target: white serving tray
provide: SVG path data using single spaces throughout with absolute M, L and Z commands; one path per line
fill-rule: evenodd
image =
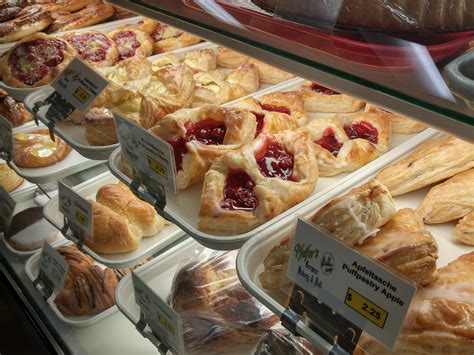
M 54 132 L 63 139 L 75 150 L 85 157 L 90 159 L 99 160 L 106 160 L 112 152 L 119 146 L 119 143 L 105 146 L 95 146 L 90 144 L 85 137 L 85 129 L 84 125 L 69 123 L 71 122 L 58 122 L 54 127 Z M 25 106 L 32 114 L 34 106 L 37 102 L 42 101 L 48 97 L 53 91 L 52 87 L 45 86 L 27 96 L 24 101 Z M 218 46 L 209 42 L 204 42 L 195 45 L 152 56 L 148 58 L 151 62 L 160 58 L 165 57 L 173 53 L 179 55 L 183 55 L 190 51 L 208 48 L 216 50 Z M 47 125 L 51 124 L 51 121 L 46 118 L 45 115 L 49 106 L 43 106 L 36 115 L 40 121 Z M 289 82 L 293 82 L 295 78 L 280 84 L 272 86 L 266 84 L 262 84 L 256 93 L 265 92 L 267 90 Z M 230 72 L 232 69 L 217 68 Z
M 60 37 L 68 33 L 75 32 L 82 32 L 90 30 L 95 30 L 103 32 L 108 32 L 123 25 L 135 23 L 141 20 L 142 18 L 140 15 L 135 17 L 129 18 L 110 22 L 68 31 L 60 32 L 51 34 L 55 36 Z M 2 81 L 0 81 L 0 87 L 9 93 L 15 100 L 20 101 L 25 100 L 28 95 L 47 86 L 43 86 L 32 88 L 16 88 L 8 85 Z M 2 53 L 14 46 L 17 42 L 13 42 L 1 45 L 0 46 L 0 53 Z
M 165 226 L 163 230 L 155 236 L 143 238 L 140 243 L 139 247 L 135 250 L 127 253 L 111 254 L 106 254 L 96 253 L 86 245 L 82 245 L 82 251 L 88 254 L 101 264 L 114 268 L 122 268 L 134 266 L 146 258 L 156 253 L 165 248 L 183 236 L 184 232 L 175 225 L 170 224 Z M 78 185 L 73 188 L 79 195 L 87 199 L 95 200 L 95 196 L 97 191 L 100 187 L 109 183 L 114 183 L 118 180 L 109 172 L 105 172 L 92 179 Z M 51 199 L 46 205 L 43 212 L 46 219 L 60 231 L 63 227 L 63 216 L 59 211 L 59 201 L 57 196 Z M 70 235 L 64 236 L 77 244 L 77 239 Z
M 282 238 L 294 232 L 297 216 L 290 216 L 273 227 L 272 232 L 259 235 L 245 243 L 239 251 L 237 259 L 237 272 L 242 285 L 256 298 L 280 317 L 285 310 L 283 293 L 278 291 L 267 291 L 261 285 L 259 276 L 263 271 L 263 261 L 273 247 L 279 244 Z M 438 244 L 438 251 L 439 257 L 437 261 L 438 268 L 446 265 L 460 256 L 472 251 L 472 246 L 464 245 L 455 241 L 453 232 L 456 222 L 449 222 L 441 224 L 425 224 L 425 228 L 432 233 Z M 311 205 L 307 205 L 298 211 L 298 217 L 308 219 L 318 210 L 337 196 L 343 195 L 352 189 L 374 178 L 377 174 L 386 164 L 379 164 L 336 187 L 329 193 L 319 198 Z M 407 208 L 416 209 L 431 188 L 430 186 L 399 196 L 394 197 L 397 209 Z M 297 329 L 303 329 L 308 335 L 308 339 L 312 340 L 317 346 L 326 346 L 327 344 L 305 325 L 299 321 Z
M 351 180 L 363 171 L 367 171 L 375 166 L 386 165 L 408 152 L 437 133 L 434 129 L 428 129 L 415 135 L 392 134 L 391 145 L 391 150 L 362 168 L 352 173 L 346 173 L 331 177 L 319 177 L 315 194 L 274 218 L 246 233 L 232 236 L 220 234 L 213 234 L 202 232 L 197 229 L 197 217 L 200 205 L 201 192 L 203 183 L 198 183 L 184 190 L 179 191 L 178 195 L 167 194 L 167 204 L 164 210 L 165 217 L 178 225 L 189 235 L 207 247 L 222 250 L 239 249 L 248 239 L 258 234 L 268 234 L 271 226 L 288 216 L 292 215 L 305 205 L 314 205 L 315 201 L 346 181 Z M 109 156 L 109 168 L 113 174 L 130 187 L 131 179 L 121 171 L 121 158 L 120 147 Z M 297 79 L 290 82 L 250 96 L 258 97 L 271 92 L 293 90 L 299 87 L 304 80 Z M 331 117 L 335 114 L 327 113 L 308 114 L 308 118 L 321 117 Z
M 63 315 L 57 307 L 54 301 L 56 296 L 58 292 L 54 291 L 52 295 L 46 301 L 46 302 L 58 318 L 65 323 L 71 326 L 78 327 L 85 327 L 90 326 L 111 315 L 117 311 L 117 307 L 116 305 L 96 315 L 90 316 L 71 316 Z M 33 282 L 37 277 L 39 273 L 39 266 L 41 255 L 41 250 L 28 259 L 25 265 L 25 271 L 29 279 Z M 55 249 L 63 245 L 73 244 L 69 241 L 63 241 L 54 245 Z
M 102 163 L 104 161 L 96 161 L 87 159 L 83 157 L 73 150 L 61 161 L 55 164 L 46 167 L 34 168 L 28 168 L 18 167 L 13 160 L 8 164 L 16 173 L 24 178 L 31 183 L 42 184 L 57 180 L 63 177 L 68 176 L 91 167 Z M 38 127 L 35 126 L 15 131 L 15 133 L 24 132 L 31 132 L 38 129 L 45 129 L 48 127 L 41 125 Z

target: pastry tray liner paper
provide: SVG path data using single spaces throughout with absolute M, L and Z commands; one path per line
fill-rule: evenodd
M 85 158 L 75 151 L 73 149 L 64 159 L 59 162 L 49 166 L 36 168 L 28 168 L 18 167 L 12 160 L 10 163 L 11 168 L 18 174 L 30 182 L 40 184 L 42 184 L 57 180 L 63 177 L 68 176 L 91 167 L 102 163 L 102 161 L 98 161 L 90 160 Z M 39 127 L 34 126 L 15 131 L 15 133 L 24 132 L 28 133 L 40 129 L 46 129 L 48 128 L 40 123 Z
M 249 232 L 239 235 L 227 236 L 202 232 L 197 229 L 197 217 L 199 209 L 202 186 L 202 182 L 197 183 L 186 189 L 179 191 L 177 195 L 168 194 L 166 206 L 164 212 L 168 219 L 180 226 L 186 233 L 197 240 L 202 244 L 212 249 L 227 250 L 240 248 L 245 241 L 258 234 L 268 235 L 273 226 L 284 218 L 298 212 L 299 209 L 308 204 L 313 205 L 317 199 L 328 193 L 336 186 L 355 178 L 363 171 L 384 166 L 406 153 L 436 134 L 436 130 L 428 128 L 423 132 L 413 135 L 392 134 L 391 145 L 391 150 L 362 168 L 352 173 L 339 174 L 333 177 L 318 177 L 316 193 L 300 203 L 276 217 L 268 221 Z M 120 147 L 109 156 L 109 168 L 113 174 L 130 187 L 131 179 L 122 172 Z M 298 88 L 304 80 L 297 79 L 292 82 L 252 96 L 258 97 L 270 92 L 285 91 Z M 324 117 L 333 117 L 335 114 L 308 113 L 309 118 Z
M 263 261 L 273 247 L 279 244 L 284 237 L 293 233 L 297 217 L 305 219 L 310 218 L 316 211 L 335 198 L 344 194 L 376 177 L 377 173 L 384 166 L 380 166 L 376 169 L 371 169 L 369 173 L 362 174 L 339 185 L 330 192 L 314 201 L 311 205 L 307 205 L 299 210 L 297 216 L 290 216 L 280 223 L 277 228 L 273 228 L 273 233 L 267 233 L 259 235 L 245 243 L 239 252 L 237 260 L 237 271 L 241 282 L 250 293 L 277 315 L 281 316 L 285 309 L 282 305 L 286 296 L 281 291 L 267 291 L 261 285 L 259 276 L 263 271 Z M 454 236 L 455 221 L 439 224 L 425 224 L 425 228 L 430 232 L 437 241 L 439 256 L 437 262 L 438 268 L 446 265 L 460 256 L 472 251 L 472 247 L 456 242 Z M 402 195 L 394 197 L 397 211 L 404 208 L 416 209 L 432 186 L 430 186 Z M 310 339 L 317 342 L 312 331 L 300 322 L 305 332 L 309 334 Z
M 90 326 L 96 323 L 109 316 L 117 311 L 117 307 L 116 305 L 96 315 L 90 316 L 71 316 L 63 315 L 57 307 L 54 301 L 58 291 L 54 291 L 51 297 L 48 298 L 47 303 L 59 319 L 65 323 L 71 326 L 78 327 L 85 327 Z M 25 271 L 27 275 L 32 282 L 35 280 L 39 273 L 39 267 L 41 256 L 41 250 L 29 258 L 25 265 Z M 66 240 L 61 243 L 58 243 L 53 246 L 56 248 L 60 246 L 72 244 L 72 242 Z M 103 265 L 98 264 L 99 266 Z
M 123 25 L 137 22 L 142 19 L 141 15 L 136 17 L 130 18 L 114 21 L 108 23 L 96 25 L 75 30 L 60 32 L 52 34 L 54 36 L 61 36 L 67 33 L 74 32 L 83 32 L 89 30 L 94 30 L 102 32 L 108 32 Z M 44 87 L 44 86 L 32 88 L 18 88 L 12 87 L 6 84 L 0 80 L 0 88 L 2 88 L 10 94 L 14 98 L 19 101 L 23 101 L 28 95 Z M 0 53 L 2 53 L 14 46 L 16 42 L 0 45 Z
M 85 126 L 81 124 L 76 124 L 65 122 L 58 122 L 54 127 L 54 132 L 68 143 L 74 149 L 87 158 L 92 159 L 103 160 L 108 158 L 112 151 L 119 147 L 119 143 L 105 146 L 94 146 L 89 143 L 85 136 Z M 42 101 L 48 97 L 53 91 L 52 87 L 46 86 L 38 89 L 26 97 L 24 103 L 29 112 L 33 112 L 34 105 L 38 102 Z M 218 46 L 209 42 L 204 42 L 195 45 L 164 53 L 152 56 L 148 58 L 151 62 L 160 58 L 165 57 L 173 53 L 179 55 L 183 55 L 190 51 L 204 49 L 217 49 Z M 265 84 L 261 84 L 259 89 L 256 93 L 266 92 L 267 91 L 296 80 L 291 78 L 290 80 L 273 86 Z M 43 106 L 39 111 L 37 115 L 40 121 L 47 125 L 50 121 L 45 116 L 48 106 Z M 227 72 L 233 71 L 232 69 L 218 68 Z M 255 93 L 245 96 L 246 97 L 256 94 Z M 241 100 L 242 98 L 237 99 Z
M 171 290 L 175 274 L 182 268 L 192 261 L 200 261 L 205 260 L 216 251 L 208 249 L 203 246 L 191 238 L 188 238 L 134 271 L 162 300 L 166 302 Z M 117 288 L 115 296 L 118 309 L 136 326 L 140 318 L 140 309 L 135 300 L 135 298 L 131 273 L 122 279 Z M 248 348 L 243 346 L 239 347 L 236 340 L 232 352 L 226 351 L 226 354 L 241 354 L 248 353 Z M 267 309 L 260 309 L 260 317 L 264 318 L 271 314 Z M 153 336 L 148 326 L 145 330 L 146 335 Z M 228 287 L 234 284 L 232 283 L 228 286 L 222 287 Z
M 139 262 L 161 250 L 177 240 L 184 235 L 183 231 L 179 229 L 176 225 L 167 224 L 161 232 L 154 236 L 143 238 L 136 250 L 127 253 L 111 254 L 100 254 L 95 252 L 84 244 L 83 250 L 101 264 L 114 268 L 121 268 L 133 266 L 139 263 Z M 99 188 L 109 183 L 114 183 L 118 181 L 110 172 L 105 172 L 90 180 L 80 184 L 73 188 L 81 197 L 95 200 L 96 193 Z M 59 202 L 58 197 L 53 197 L 44 208 L 44 217 L 59 230 L 63 227 L 63 216 L 59 210 Z

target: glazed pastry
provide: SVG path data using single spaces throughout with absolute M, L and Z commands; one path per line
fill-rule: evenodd
M 114 43 L 103 33 L 96 31 L 87 31 L 83 32 L 76 32 L 65 35 L 64 38 L 73 46 L 77 53 L 78 57 L 93 67 L 98 67 L 111 66 L 115 65 L 118 59 L 118 50 Z
M 116 133 L 114 117 L 110 110 L 103 108 L 91 108 L 86 112 L 84 120 L 85 132 L 85 137 L 90 144 L 94 146 L 105 146 L 118 143 L 118 138 Z
M 33 120 L 33 115 L 28 111 L 26 109 L 22 103 L 14 100 L 7 92 L 0 88 L 0 115 L 7 119 L 12 125 L 12 127 L 17 127 L 29 121 Z
M 393 352 L 368 337 L 362 337 L 358 345 L 366 352 L 358 351 L 357 354 L 374 354 L 378 355 L 393 354 L 432 354 L 436 355 L 447 354 L 466 355 L 474 353 L 474 336 L 473 332 L 474 326 L 474 252 L 462 255 L 462 256 L 438 270 L 439 278 L 433 283 L 418 291 L 413 301 L 398 339 L 396 347 Z
M 83 253 L 79 251 L 76 245 L 70 244 L 71 245 L 60 246 L 57 250 L 69 266 L 68 272 L 65 277 L 64 288 L 71 287 L 73 283 L 74 277 L 81 275 L 83 271 L 93 265 L 94 261 L 92 257 Z
M 119 52 L 118 60 L 120 61 L 137 56 L 140 57 L 147 57 L 151 55 L 153 50 L 153 44 L 152 40 L 148 34 L 142 31 L 125 26 L 125 27 L 117 29 L 106 34 L 115 44 Z
M 365 102 L 348 95 L 340 93 L 316 83 L 307 81 L 302 86 L 300 90 L 304 101 L 305 109 L 310 112 L 323 112 L 346 113 L 354 112 L 358 111 L 364 107 Z
M 284 81 L 291 79 L 295 77 L 294 75 L 272 66 L 265 63 L 252 58 L 251 57 L 248 61 L 249 64 L 254 64 L 258 70 L 260 81 L 261 83 L 273 85 L 278 84 Z
M 211 165 L 212 161 L 230 151 L 235 150 L 252 141 L 255 136 L 256 126 L 255 116 L 250 112 L 236 109 L 216 106 L 206 106 L 196 109 L 182 109 L 166 116 L 155 126 L 149 131 L 173 145 L 177 174 L 177 184 L 179 189 L 183 189 L 203 179 L 204 175 Z
M 373 114 L 361 113 L 343 116 L 337 116 L 331 119 L 317 118 L 311 121 L 303 130 L 307 130 L 314 145 L 314 150 L 317 158 L 321 176 L 333 176 L 342 173 L 355 171 L 378 157 L 389 149 L 391 136 L 390 131 L 390 123 L 379 116 Z
M 48 30 L 50 32 L 68 31 L 94 25 L 105 21 L 114 15 L 114 9 L 111 5 L 96 1 L 95 3 L 88 6 L 79 11 L 71 13 L 58 13 L 54 14 L 54 20 Z
M 454 233 L 457 240 L 465 244 L 474 245 L 474 212 L 470 212 L 472 213 L 467 214 L 464 218 L 459 221 L 455 228 Z
M 259 104 L 262 110 L 283 113 L 285 113 L 291 116 L 298 121 L 298 125 L 304 125 L 307 121 L 306 113 L 304 109 L 304 104 L 300 93 L 296 92 L 276 92 L 268 94 L 259 97 L 258 100 Z
M 154 72 L 149 83 L 140 90 L 141 99 L 140 116 L 140 124 L 145 128 L 150 128 L 157 124 L 165 115 L 172 113 L 182 108 L 189 108 L 192 102 L 194 89 L 193 71 L 187 66 L 179 63 L 178 65 L 168 66 L 162 68 Z
M 302 201 L 312 194 L 316 186 L 318 172 L 311 145 L 306 133 L 286 131 L 271 135 L 261 135 L 252 143 L 235 152 L 230 152 L 215 161 L 205 176 L 198 219 L 198 230 L 220 232 L 228 234 L 239 234 L 244 233 L 264 223 Z
M 166 66 L 170 66 L 182 63 L 182 57 L 175 53 L 169 53 L 168 55 L 160 57 L 156 59 L 152 62 L 152 70 L 155 71 L 160 70 L 161 68 Z
M 0 185 L 6 192 L 10 192 L 14 190 L 19 187 L 23 183 L 24 179 L 16 174 L 14 170 L 13 170 L 5 163 L 0 163 Z
M 257 122 L 256 137 L 262 134 L 275 133 L 286 130 L 294 130 L 299 127 L 298 120 L 293 116 L 291 116 L 286 113 L 275 111 L 267 111 L 262 108 L 258 100 L 252 97 L 248 97 L 233 104 L 230 106 L 251 111 L 255 115 Z
M 85 244 L 91 249 L 97 253 L 110 254 L 123 253 L 132 251 L 137 249 L 142 238 L 142 230 L 138 227 L 129 223 L 127 219 L 110 208 L 94 201 L 90 201 L 93 208 L 93 238 L 85 238 Z
M 382 114 L 386 119 L 390 121 L 392 130 L 393 133 L 402 134 L 412 134 L 420 132 L 429 127 L 422 123 L 409 119 L 404 116 L 387 111 L 371 104 L 367 104 L 365 107 L 365 112 L 373 113 L 378 114 Z
M 232 89 L 229 83 L 225 79 L 225 75 L 219 71 L 214 71 L 210 72 L 201 72 L 194 75 L 195 87 L 192 107 L 199 107 L 205 105 L 212 104 L 219 105 L 231 101 L 232 97 Z
M 43 30 L 49 26 L 53 19 L 52 20 L 51 12 L 39 6 L 29 6 L 20 11 L 16 17 L 8 21 L 0 23 L 0 43 L 7 43 L 16 41 Z
M 227 77 L 226 80 L 231 86 L 231 100 L 234 100 L 250 94 L 257 91 L 259 88 L 259 81 L 258 72 L 254 64 L 245 64 L 232 71 Z
M 22 8 L 19 4 L 11 3 L 2 3 L 4 4 L 0 4 L 0 22 L 5 22 L 14 18 L 21 12 Z
M 183 63 L 187 65 L 191 68 L 196 72 L 202 71 L 206 72 L 216 70 L 216 57 L 215 53 L 213 49 L 206 48 L 206 49 L 195 50 L 191 51 L 185 53 Z
M 376 231 L 393 217 L 396 211 L 394 202 L 387 188 L 377 180 L 372 180 L 367 183 L 359 187 L 352 190 L 348 193 L 334 199 L 318 210 L 316 214 L 311 218 L 311 222 L 321 229 L 334 237 L 343 241 L 352 246 L 363 243 L 365 239 L 374 234 Z
M 292 238 L 290 236 L 286 236 L 281 240 L 279 244 L 274 246 L 267 255 L 263 261 L 264 271 L 258 276 L 262 287 L 268 290 L 279 290 L 281 286 L 281 282 L 286 276 L 287 265 L 290 257 L 290 250 Z
M 178 49 L 190 46 L 201 42 L 202 40 L 198 37 L 162 23 L 159 23 L 151 35 L 154 44 L 153 49 L 153 53 L 156 54 Z
M 450 136 L 444 136 L 431 139 L 424 143 L 400 160 L 381 170 L 376 178 L 387 187 L 393 196 L 398 196 L 443 180 L 474 167 L 474 145 L 454 137 Z
M 97 191 L 96 202 L 111 209 L 122 216 L 122 217 L 127 219 L 130 224 L 140 229 L 143 237 L 147 237 L 156 235 L 164 228 L 165 220 L 161 217 L 160 217 L 152 206 L 136 197 L 129 188 L 120 182 L 115 184 L 108 184 L 102 187 Z
M 49 131 L 46 129 L 39 129 L 28 133 L 22 132 L 14 134 L 14 138 L 15 152 L 13 160 L 17 166 L 27 168 L 35 168 L 49 166 L 62 161 L 70 153 L 71 149 L 64 141 L 55 135 L 55 142 L 50 139 Z
M 42 86 L 48 84 L 68 65 L 75 55 L 75 50 L 68 42 L 60 38 L 54 37 L 41 33 L 37 33 L 21 40 L 4 55 L 0 61 L 0 73 L 3 80 L 6 84 L 16 88 L 29 88 Z
M 422 217 L 425 223 L 431 224 L 442 223 L 459 219 L 474 211 L 474 168 L 454 176 L 442 183 L 433 187 L 426 196 L 417 209 L 417 213 Z
M 397 212 L 380 230 L 375 237 L 369 239 L 360 246 L 356 247 L 358 251 L 367 256 L 377 260 L 392 268 L 412 281 L 423 286 L 431 283 L 438 278 L 436 261 L 438 257 L 438 247 L 436 242 L 431 233 L 424 229 L 423 221 L 414 210 L 408 209 L 402 209 Z
M 224 68 L 231 68 L 233 69 L 247 63 L 250 58 L 249 57 L 239 53 L 227 48 L 219 46 L 217 49 L 216 58 L 218 66 Z
M 50 0 L 34 0 L 28 2 L 33 3 L 47 9 L 52 12 L 58 13 L 67 12 L 75 12 L 82 9 L 87 6 L 91 4 L 95 0 L 58 0 L 54 1 Z

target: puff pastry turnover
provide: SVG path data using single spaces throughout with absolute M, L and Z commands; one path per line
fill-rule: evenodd
M 299 125 L 303 125 L 307 123 L 307 118 L 302 97 L 300 93 L 295 91 L 290 91 L 288 92 L 276 92 L 264 95 L 258 98 L 258 103 L 262 110 L 266 111 L 284 113 L 293 117 L 297 121 Z
M 194 44 L 200 43 L 202 40 L 198 37 L 162 23 L 159 23 L 151 35 L 154 44 L 153 47 L 153 53 L 156 54 L 166 52 L 173 50 L 190 46 Z
M 470 212 L 472 213 L 467 214 L 464 218 L 459 221 L 455 228 L 454 233 L 457 240 L 465 244 L 474 245 L 474 212 Z
M 150 129 L 151 132 L 173 145 L 177 172 L 177 183 L 179 189 L 183 189 L 203 179 L 204 175 L 215 159 L 230 151 L 237 149 L 253 140 L 256 129 L 256 123 L 255 116 L 248 111 L 209 105 L 194 109 L 182 109 L 166 116 L 155 126 Z
M 443 180 L 474 167 L 474 145 L 454 137 L 450 136 L 445 136 L 434 138 L 422 144 L 405 157 L 381 170 L 376 178 L 387 187 L 393 196 L 404 194 Z
M 205 105 L 213 104 L 218 105 L 231 101 L 232 97 L 232 89 L 230 84 L 226 80 L 226 76 L 223 72 L 217 71 L 205 72 L 200 72 L 194 75 L 195 87 L 192 107 L 199 107 Z
M 429 127 L 426 125 L 410 119 L 404 116 L 388 111 L 376 106 L 369 104 L 367 104 L 365 108 L 365 112 L 377 114 L 381 114 L 385 118 L 390 121 L 392 130 L 393 133 L 402 134 L 412 134 L 420 132 Z
M 260 83 L 257 68 L 252 64 L 245 64 L 233 70 L 227 77 L 226 80 L 231 86 L 231 100 L 237 99 L 252 93 L 258 90 Z
M 317 211 L 315 215 L 311 218 L 311 222 L 329 234 L 353 246 L 361 243 L 376 231 L 393 217 L 396 211 L 395 205 L 391 195 L 385 186 L 376 180 L 372 180 L 367 183 L 352 190 L 347 194 L 334 199 Z
M 348 95 L 343 94 L 313 82 L 306 81 L 302 86 L 300 90 L 304 101 L 305 109 L 311 112 L 323 112 L 346 113 L 355 112 L 364 107 L 365 102 Z
M 23 183 L 24 179 L 16 174 L 14 170 L 13 170 L 5 163 L 0 163 L 0 186 L 4 188 L 6 192 L 10 192 L 14 190 L 18 187 Z
M 438 257 L 438 247 L 436 242 L 431 233 L 424 229 L 424 225 L 422 220 L 413 209 L 402 209 L 397 212 L 380 230 L 374 237 L 369 239 L 357 248 L 362 254 L 377 260 L 392 268 L 416 283 L 420 285 L 426 285 L 433 282 L 437 279 L 437 268 L 436 261 Z
M 216 70 L 216 55 L 213 49 L 205 48 L 207 49 L 196 50 L 190 51 L 185 53 L 183 63 L 187 65 L 195 71 L 197 72 L 202 71 L 206 72 Z
M 317 166 L 311 151 L 312 147 L 304 132 L 285 131 L 272 135 L 261 135 L 251 144 L 244 146 L 241 150 L 228 153 L 215 161 L 205 176 L 198 219 L 198 229 L 203 230 L 234 234 L 244 233 L 262 224 L 307 198 L 315 189 L 317 178 Z
M 418 214 L 423 218 L 424 222 L 429 224 L 442 223 L 462 218 L 469 213 L 474 211 L 474 168 L 457 175 L 440 184 L 435 186 L 431 189 L 417 209 Z
M 265 63 L 252 58 L 249 58 L 247 63 L 254 64 L 258 70 L 259 76 L 261 83 L 273 85 L 278 84 L 284 81 L 294 78 L 295 76 L 292 74 L 277 68 Z
M 229 68 L 236 68 L 248 62 L 249 57 L 229 49 L 224 47 L 219 46 L 217 50 L 216 58 L 218 67 Z

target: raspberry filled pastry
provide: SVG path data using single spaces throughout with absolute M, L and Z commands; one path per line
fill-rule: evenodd
M 249 145 L 244 146 L 241 150 L 228 153 L 215 161 L 205 176 L 198 219 L 198 230 L 237 234 L 244 233 L 264 223 L 307 198 L 315 189 L 318 173 L 311 145 L 305 132 L 284 131 L 273 135 L 262 135 Z
M 137 56 L 142 57 L 147 57 L 152 54 L 153 46 L 153 42 L 149 35 L 145 32 L 126 26 L 125 27 L 117 29 L 106 34 L 115 44 L 119 52 L 118 61 Z
M 103 33 L 96 31 L 86 31 L 81 33 L 76 32 L 67 34 L 64 38 L 73 46 L 77 53 L 78 57 L 93 67 L 106 67 L 115 65 L 118 59 L 119 54 L 116 45 Z
M 365 102 L 348 95 L 344 94 L 338 92 L 313 82 L 308 81 L 303 84 L 300 90 L 304 100 L 305 109 L 310 112 L 318 112 L 349 113 L 358 111 L 364 107 Z
M 159 23 L 154 30 L 151 36 L 153 43 L 153 53 L 156 54 L 165 52 L 190 46 L 201 42 L 203 40 L 196 36 L 165 24 Z
M 227 108 L 211 105 L 195 109 L 182 109 L 166 116 L 155 126 L 150 129 L 151 132 L 171 144 L 174 150 L 177 175 L 177 184 L 179 189 L 183 189 L 203 179 L 204 175 L 215 159 L 252 141 L 255 135 L 256 127 L 255 116 L 249 111 L 232 108 Z
M 295 91 L 289 92 L 277 92 L 264 95 L 258 98 L 258 103 L 262 110 L 266 111 L 284 113 L 291 116 L 297 121 L 299 125 L 303 125 L 307 123 L 307 118 L 302 97 L 301 94 Z
M 315 119 L 302 129 L 308 131 L 311 139 L 314 143 L 315 153 L 317 158 L 321 176 L 333 176 L 341 173 L 354 171 L 370 162 L 388 150 L 390 146 L 390 123 L 379 116 L 365 113 L 342 116 L 337 116 L 331 119 Z

